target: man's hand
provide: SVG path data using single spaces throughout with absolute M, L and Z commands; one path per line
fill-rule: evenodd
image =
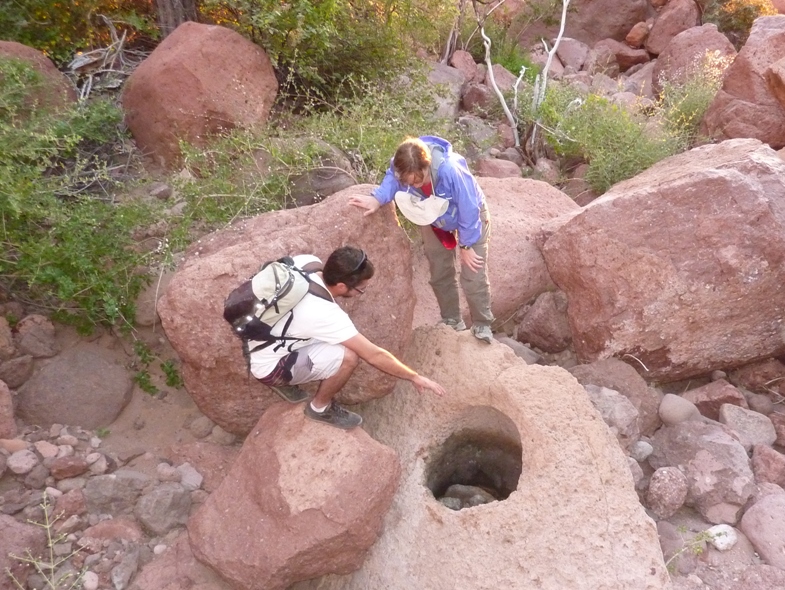
M 461 248 L 460 253 L 461 263 L 467 266 L 471 271 L 477 272 L 483 267 L 483 260 L 472 248 L 466 249 Z
M 423 393 L 427 389 L 442 397 L 447 391 L 439 384 L 427 378 L 420 375 L 416 375 L 418 376 L 411 380 L 412 383 L 419 393 Z
M 355 195 L 349 197 L 348 203 L 362 209 L 366 209 L 362 216 L 367 216 L 372 214 L 380 208 L 381 204 L 375 197 L 367 195 Z

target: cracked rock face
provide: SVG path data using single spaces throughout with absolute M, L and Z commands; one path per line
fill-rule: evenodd
M 390 396 L 361 405 L 365 429 L 379 441 L 393 448 L 401 459 L 402 479 L 380 536 L 359 571 L 345 576 L 332 575 L 294 585 L 295 590 L 358 590 L 370 588 L 452 590 L 457 579 L 465 588 L 550 589 L 594 590 L 615 588 L 664 589 L 669 582 L 655 528 L 637 499 L 625 457 L 613 437 L 592 406 L 584 389 L 564 369 L 524 364 L 508 347 L 494 342 L 489 346 L 476 342 L 468 332 L 456 333 L 443 326 L 417 329 L 406 360 L 413 368 L 444 385 L 448 393 L 442 398 L 416 392 L 408 382 L 400 382 Z M 453 444 L 457 432 L 472 440 L 504 440 L 508 450 L 519 444 L 520 472 L 512 492 L 504 499 L 455 511 L 438 502 L 429 486 L 437 472 L 445 482 L 442 449 Z M 503 490 L 512 468 L 504 470 L 505 461 L 485 462 L 487 482 L 499 481 Z M 457 480 L 464 473 L 475 474 L 482 462 L 466 455 L 466 461 L 454 470 Z M 451 484 L 474 484 L 478 482 L 449 480 Z

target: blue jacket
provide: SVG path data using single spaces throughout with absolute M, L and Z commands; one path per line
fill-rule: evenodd
M 459 246 L 471 246 L 481 238 L 480 210 L 484 207 L 485 196 L 474 177 L 469 170 L 465 159 L 453 151 L 450 143 L 442 138 L 431 136 L 424 136 L 419 138 L 430 148 L 433 155 L 434 150 L 442 150 L 443 158 L 436 171 L 433 194 L 449 201 L 448 210 L 432 224 L 446 231 L 457 230 Z M 391 163 L 380 186 L 372 192 L 373 196 L 383 205 L 393 200 L 396 192 L 401 191 L 417 194 L 425 198 L 420 189 L 400 183 L 395 177 Z

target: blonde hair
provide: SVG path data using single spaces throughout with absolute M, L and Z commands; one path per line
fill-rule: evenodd
M 398 147 L 393 158 L 393 170 L 397 178 L 402 181 L 415 177 L 418 181 L 422 179 L 426 170 L 430 167 L 431 161 L 431 156 L 430 151 L 425 143 L 418 138 L 408 137 Z

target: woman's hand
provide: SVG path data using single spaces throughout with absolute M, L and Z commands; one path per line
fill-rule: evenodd
M 375 197 L 367 195 L 357 195 L 355 196 L 350 196 L 348 202 L 352 205 L 366 210 L 363 214 L 363 216 L 367 216 L 373 214 L 379 209 L 381 205 Z
M 460 253 L 461 263 L 467 266 L 471 271 L 478 272 L 482 268 L 484 260 L 471 248 L 467 249 L 461 248 Z

